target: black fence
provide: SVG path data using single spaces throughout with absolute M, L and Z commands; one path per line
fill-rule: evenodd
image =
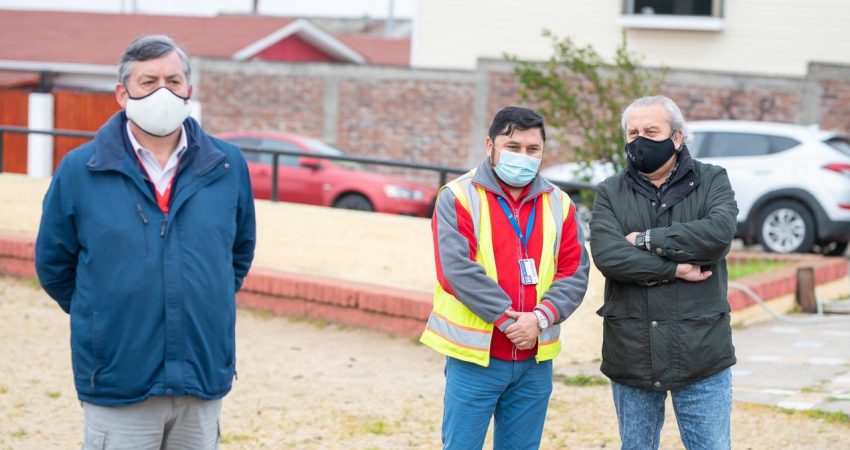
M 279 169 L 281 156 L 290 156 L 351 162 L 364 164 L 426 171 L 439 173 L 439 186 L 444 185 L 448 180 L 448 174 L 462 174 L 470 170 L 465 168 L 458 168 L 436 165 L 401 162 L 392 160 L 336 155 L 328 155 L 271 149 L 260 147 L 240 146 L 243 152 L 257 154 L 271 155 L 272 161 L 272 173 L 271 200 L 277 202 L 279 195 Z M 5 133 L 28 134 L 40 134 L 58 137 L 93 138 L 96 133 L 83 131 L 67 130 L 38 130 L 15 126 L 0 126 L 0 173 L 4 172 L 3 163 L 3 140 Z M 595 189 L 593 184 L 581 182 L 553 182 L 577 201 L 582 191 Z

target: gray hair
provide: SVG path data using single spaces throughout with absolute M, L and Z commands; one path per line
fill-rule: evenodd
M 182 47 L 175 43 L 173 39 L 165 35 L 144 35 L 136 39 L 129 45 L 120 59 L 118 77 L 120 83 L 126 85 L 132 69 L 132 63 L 135 61 L 145 61 L 159 58 L 172 52 L 176 51 L 182 62 L 185 76 L 188 83 L 191 73 L 190 62 L 188 54 Z
M 662 95 L 648 96 L 636 99 L 623 111 L 621 119 L 621 125 L 625 136 L 627 134 L 626 123 L 628 115 L 633 108 L 640 107 L 644 107 L 654 105 L 663 105 L 668 112 L 670 125 L 673 132 L 681 130 L 687 139 L 685 121 L 681 111 L 674 101 L 667 97 Z

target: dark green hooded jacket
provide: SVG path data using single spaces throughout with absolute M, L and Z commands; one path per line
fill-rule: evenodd
M 598 313 L 604 320 L 601 372 L 616 382 L 639 387 L 668 390 L 679 388 L 728 368 L 736 362 L 731 335 L 725 259 L 734 235 L 738 210 L 725 169 L 693 160 L 684 145 L 679 155 L 678 168 L 659 201 L 654 190 L 631 167 L 599 184 L 594 203 L 590 243 L 594 263 L 606 278 L 604 304 Z M 713 274 L 703 282 L 690 282 L 675 278 L 678 263 L 698 264 Z M 624 237 L 630 233 L 650 230 L 650 250 L 635 248 Z

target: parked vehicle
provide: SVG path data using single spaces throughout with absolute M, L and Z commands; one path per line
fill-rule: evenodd
M 739 211 L 737 235 L 748 244 L 759 243 L 768 251 L 782 253 L 818 251 L 830 255 L 843 255 L 850 240 L 850 142 L 846 136 L 812 127 L 788 124 L 740 121 L 699 121 L 688 124 L 692 139 L 688 146 L 693 156 L 701 161 L 726 167 L 738 203 Z M 570 180 L 578 177 L 578 164 L 572 163 L 547 168 L 543 175 L 556 180 Z M 597 163 L 589 174 L 595 184 L 613 173 L 612 166 Z
M 341 161 L 335 161 L 319 158 L 280 155 L 279 159 L 278 198 L 283 201 L 348 209 L 427 217 L 431 215 L 436 195 L 435 189 L 397 177 L 368 171 L 361 164 Z M 344 155 L 344 152 L 320 140 L 284 133 L 257 131 L 239 131 L 218 134 L 217 137 L 241 147 L 294 151 L 319 155 Z M 255 198 L 271 199 L 272 165 L 272 155 L 265 153 L 243 152 L 248 162 Z

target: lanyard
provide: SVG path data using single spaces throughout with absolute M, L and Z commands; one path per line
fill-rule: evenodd
M 518 222 L 518 218 L 514 216 L 506 202 L 502 197 L 496 196 L 502 209 L 520 240 L 522 244 L 524 252 L 527 258 L 528 251 L 527 247 L 528 241 L 533 229 L 536 213 L 537 196 L 533 201 L 532 210 L 527 221 L 525 234 L 522 233 Z

